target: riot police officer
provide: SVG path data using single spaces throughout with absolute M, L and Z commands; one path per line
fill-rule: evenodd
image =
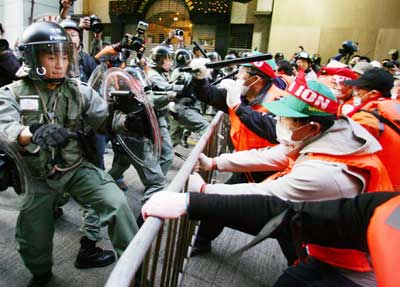
M 175 83 L 186 86 L 178 95 L 175 102 L 170 103 L 170 108 L 172 117 L 170 119 L 170 132 L 172 141 L 174 146 L 178 145 L 180 142 L 184 147 L 188 147 L 187 139 L 191 132 L 199 133 L 201 136 L 205 131 L 209 124 L 200 113 L 201 109 L 201 105 L 200 101 L 196 99 L 190 86 L 190 83 L 192 79 L 192 75 L 187 72 L 181 72 L 180 68 L 187 66 L 193 58 L 192 53 L 186 49 L 179 49 L 175 51 L 175 57 L 176 69 L 172 72 L 171 79 Z
M 168 129 L 168 125 L 166 117 L 168 113 L 168 105 L 170 102 L 175 100 L 177 93 L 181 92 L 184 86 L 171 83 L 170 73 L 173 66 L 173 61 L 172 52 L 167 46 L 160 45 L 151 50 L 150 60 L 149 64 L 150 68 L 147 72 L 147 74 L 152 86 L 153 94 L 154 107 L 156 111 L 158 118 L 162 141 L 162 151 L 160 160 L 160 164 L 164 175 L 166 175 L 173 161 L 173 147 Z M 163 92 L 165 93 L 158 93 Z
M 54 231 L 53 209 L 62 193 L 69 193 L 81 205 L 90 205 L 99 216 L 101 226 L 107 225 L 110 237 L 117 254 L 121 255 L 137 231 L 137 225 L 123 193 L 115 184 L 111 177 L 85 160 L 77 135 L 88 125 L 99 131 L 108 132 L 112 129 L 115 133 L 128 132 L 131 126 L 127 121 L 128 116 L 121 113 L 109 114 L 107 103 L 94 90 L 75 79 L 79 72 L 76 51 L 67 33 L 59 25 L 49 22 L 39 22 L 28 27 L 22 37 L 24 66 L 29 76 L 4 87 L 0 91 L 0 131 L 12 142 L 19 145 L 23 157 L 31 172 L 29 188 L 33 196 L 30 204 L 20 211 L 16 229 L 16 236 L 19 252 L 25 264 L 33 275 L 29 287 L 47 283 L 52 278 L 52 242 Z M 82 255 L 95 256 L 99 249 L 95 247 L 95 242 L 87 238 L 81 244 Z

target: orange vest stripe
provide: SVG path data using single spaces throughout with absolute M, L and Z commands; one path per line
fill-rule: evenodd
M 388 173 L 391 180 L 396 191 L 400 191 L 400 168 L 398 168 L 398 164 L 400 161 L 399 153 L 400 147 L 400 137 L 393 129 L 386 125 L 384 125 L 383 133 L 379 136 L 378 141 L 382 144 L 383 149 L 377 153 L 378 156 L 387 168 Z M 384 117 L 391 121 L 395 124 L 400 128 L 400 102 L 395 100 L 391 100 L 387 99 L 389 100 L 375 101 L 371 102 L 365 105 L 363 109 L 371 111 L 378 111 L 379 114 Z
M 370 221 L 367 232 L 367 238 L 372 261 L 373 263 L 378 285 L 379 287 L 400 286 L 400 252 L 399 248 L 400 236 L 400 228 L 397 228 L 388 224 L 387 221 L 395 210 L 400 207 L 400 196 L 396 196 L 383 204 L 376 208 L 374 213 Z
M 374 154 L 355 156 L 334 156 L 330 155 L 310 154 L 307 159 L 310 160 L 317 160 L 337 162 L 343 163 L 353 167 L 359 168 L 368 171 L 369 175 L 370 175 L 367 187 L 367 192 L 386 191 L 393 191 L 393 187 L 386 170 L 379 158 Z M 313 244 L 308 244 L 307 246 L 309 255 L 319 260 L 338 267 L 363 272 L 367 272 L 372 271 L 372 268 L 367 257 L 366 253 L 357 250 L 333 248 L 325 247 Z
M 386 170 L 382 163 L 379 159 L 376 154 L 372 154 L 356 156 L 338 156 L 322 154 L 309 154 L 305 160 L 317 160 L 343 163 L 349 166 L 355 167 L 366 171 L 370 174 L 367 190 L 371 192 L 378 191 L 393 191 L 393 187 Z M 372 271 L 372 268 L 367 257 L 366 253 L 357 250 L 333 248 L 325 247 L 313 244 L 308 244 L 307 247 L 309 255 L 321 261 L 334 266 L 364 272 Z M 291 164 L 285 171 L 276 173 L 268 178 L 268 180 L 273 180 L 290 172 L 292 166 Z

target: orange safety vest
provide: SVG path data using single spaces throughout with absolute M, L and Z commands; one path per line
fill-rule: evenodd
M 400 196 L 396 196 L 383 204 L 376 208 L 368 226 L 367 235 L 368 244 L 377 280 L 378 286 L 381 287 L 400 286 L 400 261 L 399 263 L 400 253 L 399 247 L 400 243 L 400 226 L 399 222 L 400 202 Z
M 400 135 L 394 131 L 391 127 L 384 125 L 383 130 L 379 137 L 377 138 L 381 145 L 383 149 L 377 153 L 378 156 L 386 167 L 390 178 L 396 191 L 400 191 L 400 169 L 398 165 L 400 161 L 399 150 L 400 152 Z M 367 103 L 362 109 L 374 112 L 375 111 L 380 115 L 389 120 L 393 123 L 400 129 L 400 102 L 395 100 L 385 99 L 387 100 L 374 101 Z
M 390 178 L 385 167 L 376 154 L 372 154 L 356 156 L 337 156 L 313 154 L 308 157 L 309 160 L 318 160 L 336 162 L 347 164 L 348 166 L 361 169 L 369 173 L 369 178 L 367 186 L 367 192 L 388 191 L 394 191 Z M 367 257 L 367 254 L 358 250 L 333 248 L 311 244 L 307 245 L 309 255 L 321 261 L 337 267 L 363 272 L 372 271 L 372 268 Z
M 349 166 L 363 170 L 369 174 L 369 178 L 367 186 L 367 192 L 386 191 L 393 191 L 393 188 L 390 179 L 384 166 L 376 154 L 344 156 L 340 156 L 321 154 L 308 154 L 306 160 L 317 160 L 341 163 L 343 163 Z M 308 244 L 307 246 L 309 255 L 321 261 L 334 266 L 363 272 L 372 271 L 372 269 L 367 258 L 367 254 L 358 250 L 333 248 L 320 246 L 315 244 Z M 293 164 L 289 164 L 291 165 L 284 171 L 273 175 L 267 179 L 276 179 L 277 175 L 282 176 L 290 172 Z
M 234 147 L 236 151 L 240 151 L 252 149 L 257 148 L 263 148 L 276 145 L 257 135 L 245 126 L 237 115 L 233 109 L 229 109 L 230 124 L 231 124 L 230 134 L 232 141 Z M 273 84 L 267 92 L 265 96 L 263 101 L 268 102 L 280 97 L 282 95 L 287 93 L 277 87 Z M 251 106 L 252 109 L 260 113 L 267 113 L 267 110 L 264 106 L 257 104 Z

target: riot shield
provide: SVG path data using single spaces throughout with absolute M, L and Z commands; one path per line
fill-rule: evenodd
M 139 80 L 135 79 L 127 72 L 118 68 L 111 68 L 106 71 L 101 88 L 100 93 L 113 108 L 114 113 L 126 113 L 128 120 L 136 121 L 130 125 L 137 126 L 137 129 L 132 130 L 116 135 L 117 141 L 129 156 L 137 163 L 141 165 L 153 165 L 160 160 L 161 148 L 161 143 L 160 130 L 158 125 L 158 121 L 150 102 Z
M 104 75 L 107 70 L 108 69 L 106 64 L 104 63 L 99 64 L 96 68 L 92 73 L 87 83 L 87 84 L 95 90 L 100 93 L 100 90 L 104 79 Z
M 0 157 L 1 165 L 0 169 L 1 176 L 0 181 L 1 179 L 3 185 L 3 189 L 9 187 L 7 186 L 13 187 L 15 191 L 18 196 L 18 208 L 22 210 L 23 209 L 28 207 L 32 200 L 33 195 L 30 191 L 29 179 L 31 178 L 30 175 L 29 170 L 24 162 L 22 157 L 19 152 L 19 149 L 17 145 L 10 142 L 4 134 L 0 134 Z

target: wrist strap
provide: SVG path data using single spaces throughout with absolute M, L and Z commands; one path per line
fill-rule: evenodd
M 200 193 L 204 193 L 207 183 L 203 183 L 203 184 L 200 189 Z
M 212 165 L 211 170 L 218 170 L 217 164 L 214 158 L 212 158 Z

